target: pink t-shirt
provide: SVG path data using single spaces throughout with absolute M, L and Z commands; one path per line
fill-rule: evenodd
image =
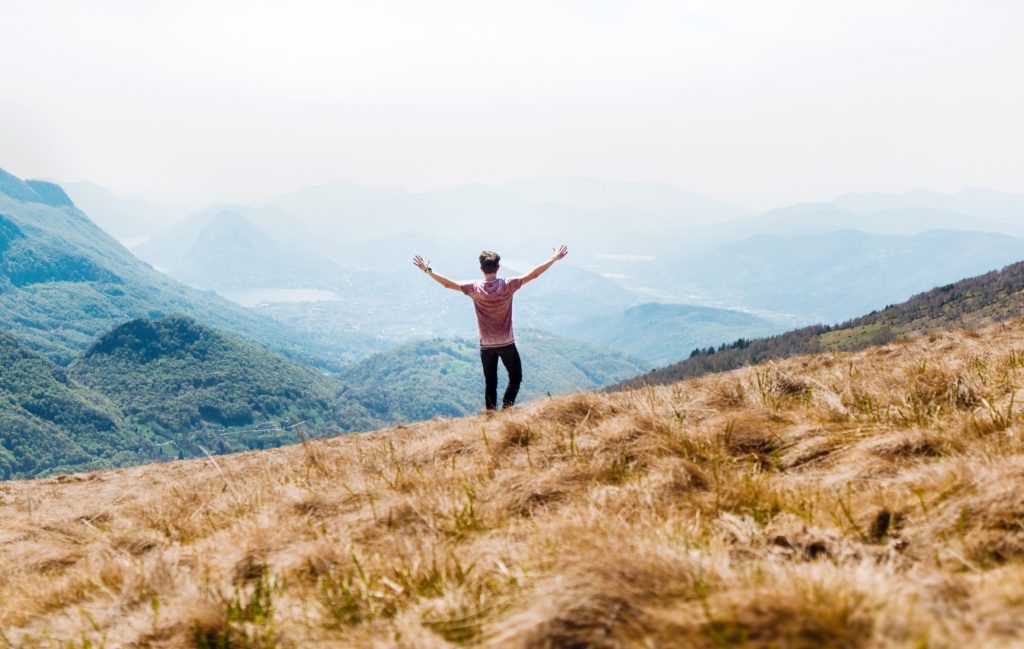
M 522 285 L 522 278 L 502 279 L 498 278 L 490 281 L 479 281 L 460 284 L 462 292 L 473 299 L 479 328 L 481 348 L 492 348 L 505 346 L 515 342 L 512 321 L 512 296 Z

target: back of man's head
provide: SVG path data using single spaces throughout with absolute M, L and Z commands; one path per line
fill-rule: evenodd
M 499 268 L 500 260 L 500 256 L 498 253 L 491 251 L 482 251 L 479 257 L 481 270 L 486 273 L 495 273 Z

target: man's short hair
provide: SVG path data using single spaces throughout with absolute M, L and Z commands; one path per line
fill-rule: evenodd
M 479 258 L 481 269 L 486 272 L 494 272 L 498 270 L 500 261 L 500 256 L 498 253 L 491 251 L 482 251 Z

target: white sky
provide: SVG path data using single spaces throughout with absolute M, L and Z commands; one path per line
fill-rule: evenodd
M 371 185 L 423 188 L 551 175 L 575 175 L 669 182 L 720 199 L 756 208 L 831 197 L 845 191 L 931 189 L 952 192 L 973 185 L 1024 193 L 1024 3 L 1013 0 L 801 0 L 680 2 L 587 0 L 291 2 L 0 0 L 0 166 L 19 176 L 94 181 L 124 195 L 167 201 L 257 200 L 304 185 L 346 180 Z

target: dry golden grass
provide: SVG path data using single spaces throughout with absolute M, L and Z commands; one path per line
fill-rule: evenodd
M 0 483 L 0 647 L 581 647 L 990 647 L 1024 645 L 1024 444 L 1014 408 L 1024 383 L 1024 319 L 978 331 L 943 334 L 856 353 L 801 357 L 669 386 L 609 395 L 583 394 L 541 401 L 496 416 L 441 420 L 262 452 L 27 482 Z

